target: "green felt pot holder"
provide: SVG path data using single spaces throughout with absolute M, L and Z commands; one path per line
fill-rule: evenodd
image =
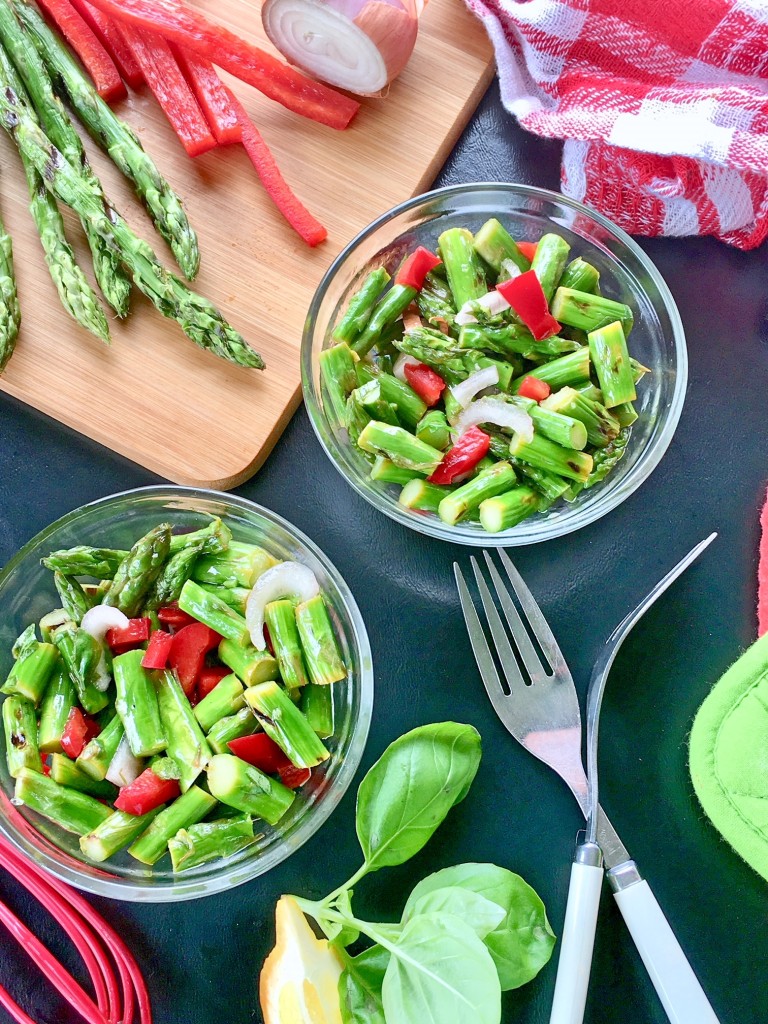
M 745 652 L 713 688 L 696 715 L 690 739 L 689 765 L 694 788 L 703 808 L 715 826 L 741 857 L 768 881 L 768 633 Z

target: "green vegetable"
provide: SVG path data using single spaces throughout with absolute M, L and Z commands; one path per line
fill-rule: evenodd
M 334 730 L 333 703 L 333 687 L 308 683 L 301 691 L 300 707 L 308 723 L 315 733 L 322 739 L 332 737 Z
M 136 542 L 116 571 L 112 584 L 104 599 L 103 604 L 116 607 L 130 618 L 137 615 L 147 594 L 157 579 L 170 551 L 171 526 L 167 524 L 161 524 L 151 530 Z
M 89 859 L 98 863 L 107 859 L 131 843 L 148 827 L 161 809 L 156 808 L 141 816 L 132 815 L 119 810 L 114 811 L 92 831 L 80 839 L 80 849 Z
M 442 460 L 443 453 L 422 442 L 402 427 L 394 426 L 379 421 L 371 420 L 361 432 L 357 440 L 358 446 L 374 455 L 382 454 L 386 456 L 398 467 L 430 474 L 434 471 Z
M 285 691 L 275 682 L 266 682 L 246 689 L 245 700 L 252 709 L 265 732 L 283 751 L 293 764 L 302 768 L 312 768 L 328 759 L 330 755 L 321 740 Z
M 17 292 L 13 256 L 12 240 L 0 219 L 0 374 L 7 364 L 14 350 L 21 322 L 21 316 Z
M 590 355 L 604 398 L 604 404 L 607 409 L 633 402 L 637 396 L 624 332 L 620 323 L 617 321 L 588 333 Z
M 474 237 L 473 244 L 475 250 L 489 266 L 499 274 L 502 269 L 502 265 L 505 260 L 510 260 L 521 273 L 531 269 L 531 264 L 519 248 L 510 234 L 497 219 L 493 218 L 484 223 Z
M 54 753 L 51 758 L 50 765 L 50 776 L 55 782 L 89 794 L 99 799 L 114 800 L 117 795 L 117 788 L 111 783 L 104 781 L 97 781 L 80 769 L 76 763 L 61 753 Z
M 223 678 L 194 708 L 194 714 L 204 731 L 208 732 L 214 724 L 226 716 L 234 714 L 244 706 L 244 688 L 242 683 L 236 675 L 232 674 Z
M 540 238 L 531 265 L 538 277 L 547 302 L 551 300 L 565 268 L 570 246 L 561 236 L 553 233 L 547 233 Z
M 24 767 L 19 772 L 16 778 L 15 799 L 44 816 L 67 831 L 80 835 L 85 835 L 95 829 L 110 816 L 111 810 L 96 799 L 84 793 L 59 785 L 51 779 L 37 771 Z
M 104 780 L 125 732 L 122 720 L 119 714 L 115 714 L 107 726 L 95 737 L 88 742 L 76 761 L 77 768 L 95 780 Z
M 163 671 L 157 674 L 156 686 L 157 690 L 157 702 L 167 753 L 177 764 L 180 770 L 179 783 L 182 793 L 186 792 L 209 762 L 212 754 L 209 745 L 174 672 Z
M 206 625 L 222 636 L 244 646 L 249 642 L 250 634 L 244 617 L 235 611 L 221 599 L 202 589 L 195 581 L 188 579 L 181 591 L 179 598 L 179 608 Z
M 128 853 L 137 860 L 148 865 L 154 865 L 167 851 L 168 841 L 174 837 L 179 830 L 199 822 L 211 812 L 217 804 L 215 798 L 198 787 L 193 785 L 188 790 L 160 812 L 130 846 Z
M 208 785 L 211 793 L 217 800 L 242 812 L 264 818 L 269 824 L 274 825 L 285 815 L 295 798 L 295 792 L 238 758 L 230 754 L 216 754 L 209 762 L 207 772 Z
M 232 541 L 226 551 L 208 556 L 200 557 L 195 564 L 192 577 L 196 582 L 225 587 L 246 587 L 250 589 L 261 574 L 276 563 L 276 559 L 259 546 L 236 541 Z
M 295 610 L 295 619 L 304 659 L 311 682 L 320 685 L 328 685 L 346 679 L 347 670 L 340 653 L 329 613 L 322 595 L 318 594 L 309 600 L 298 605 Z
M 330 401 L 331 407 L 339 421 L 343 423 L 345 418 L 347 400 L 352 391 L 357 387 L 357 376 L 355 371 L 356 359 L 347 343 L 343 342 L 321 352 L 318 358 L 322 380 Z
M 128 555 L 128 551 L 82 546 L 53 552 L 41 560 L 43 565 L 49 569 L 70 576 L 89 576 L 102 580 L 112 580 L 120 565 Z
M 443 261 L 456 309 L 460 310 L 467 303 L 484 295 L 488 290 L 483 269 L 473 246 L 473 237 L 470 231 L 462 228 L 451 228 L 440 234 L 438 242 L 440 255 Z
M 293 601 L 287 600 L 277 600 L 266 605 L 265 612 L 265 620 L 284 684 L 290 691 L 307 685 L 308 681 Z
M 230 856 L 255 842 L 252 818 L 246 814 L 219 821 L 198 823 L 182 829 L 167 843 L 174 872 L 179 872 L 222 857 Z
M 345 969 L 339 981 L 339 992 L 344 1024 L 386 1024 L 382 998 L 382 989 L 386 970 L 390 960 L 390 953 L 381 946 L 375 945 L 354 957 L 345 957 Z
M 43 769 L 39 750 L 37 721 L 34 706 L 31 702 L 20 696 L 10 695 L 3 701 L 2 710 L 6 757 L 9 775 L 14 778 L 18 777 L 24 768 L 39 772 Z
M 70 677 L 75 685 L 80 703 L 85 711 L 90 714 L 96 714 L 109 704 L 108 694 L 95 686 L 99 676 L 104 652 L 102 646 L 96 639 L 73 623 L 68 623 L 52 632 L 52 641 L 58 649 Z
M 451 489 L 445 486 L 430 483 L 422 478 L 417 478 L 407 482 L 402 489 L 397 502 L 407 508 L 437 513 L 440 505 L 444 498 L 451 493 Z
M 333 337 L 341 342 L 353 342 L 356 338 L 366 327 L 381 293 L 391 279 L 390 275 L 385 268 L 381 267 L 370 272 L 360 288 L 352 297 L 346 312 L 333 331 Z
M 235 714 L 221 719 L 212 726 L 207 736 L 207 741 L 214 754 L 228 753 L 229 749 L 227 745 L 230 741 L 259 731 L 261 727 L 251 708 L 248 706 L 241 709 Z
M 219 644 L 218 653 L 220 660 L 234 672 L 247 687 L 278 677 L 278 663 L 267 651 L 259 651 L 251 645 L 242 646 L 230 640 L 225 639 Z
M 165 750 L 169 739 L 161 721 L 157 694 L 152 677 L 141 665 L 144 652 L 140 650 L 133 650 L 113 658 L 113 668 L 116 691 L 115 707 L 124 727 L 131 751 L 137 757 L 151 756 Z
M 61 739 L 70 713 L 76 702 L 76 691 L 64 666 L 59 662 L 54 671 L 45 691 L 40 709 L 40 717 L 38 739 L 40 750 L 46 753 L 62 752 Z

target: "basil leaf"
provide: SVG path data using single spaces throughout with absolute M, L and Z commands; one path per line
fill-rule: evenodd
M 356 828 L 367 868 L 373 871 L 385 866 L 400 865 L 421 850 L 453 806 L 465 797 L 479 766 L 481 754 L 480 734 L 471 726 L 447 722 L 417 728 L 394 741 L 364 778 L 358 791 Z
M 468 889 L 451 886 L 430 891 L 424 894 L 413 903 L 409 902 L 403 914 L 403 925 L 418 914 L 443 913 L 453 914 L 458 917 L 482 940 L 506 918 L 505 909 L 483 896 Z
M 394 949 L 385 973 L 382 991 L 385 1019 L 399 1024 L 498 1024 L 501 1019 L 501 990 L 495 965 L 485 945 L 459 918 L 445 913 L 415 916 L 405 927 Z
M 503 991 L 516 988 L 531 980 L 549 960 L 556 940 L 548 921 L 544 905 L 538 895 L 519 875 L 493 864 L 468 863 L 441 870 L 422 880 L 412 891 L 404 911 L 404 919 L 414 913 L 415 908 L 426 895 L 450 887 L 459 887 L 482 896 L 501 907 L 505 912 L 504 919 L 484 939 L 496 966 Z
M 382 1000 L 382 987 L 386 970 L 390 959 L 390 953 L 379 945 L 375 945 L 356 957 L 347 959 L 347 965 L 339 980 L 339 992 L 343 1024 L 386 1024 Z

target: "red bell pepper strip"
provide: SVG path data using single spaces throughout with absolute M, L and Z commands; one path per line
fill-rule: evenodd
M 255 125 L 251 121 L 239 100 L 228 90 L 230 98 L 238 113 L 242 136 L 241 141 L 267 193 L 284 218 L 310 247 L 315 247 L 327 238 L 327 230 L 304 206 L 291 189 L 283 177 L 272 154 Z
M 111 103 L 123 98 L 127 95 L 124 83 L 113 60 L 92 30 L 73 6 L 69 0 L 40 0 L 40 6 L 57 26 L 64 37 L 78 56 L 93 80 L 99 94 L 106 102 Z
M 118 653 L 123 653 L 148 641 L 150 637 L 151 623 L 150 618 L 136 618 L 129 620 L 128 625 L 122 628 L 110 628 L 106 634 L 106 641 L 111 650 Z
M 135 816 L 141 816 L 148 813 L 156 808 L 177 798 L 181 793 L 178 781 L 171 779 L 160 779 L 149 766 L 134 781 L 121 789 L 114 803 L 116 809 Z
M 50 778 L 51 770 L 51 766 L 47 762 L 43 762 L 42 767 L 42 774 Z
M 432 483 L 448 485 L 452 483 L 456 478 L 471 471 L 486 455 L 490 446 L 490 436 L 482 431 L 478 427 L 474 426 L 464 432 L 458 439 L 453 447 L 447 451 L 442 461 L 428 479 Z
M 243 40 L 222 26 L 209 21 L 200 11 L 189 7 L 179 0 L 92 0 L 95 6 L 124 23 L 161 35 L 167 40 L 189 48 L 240 79 L 254 86 L 267 96 L 299 114 L 338 129 L 345 129 L 359 109 L 360 104 L 335 90 L 312 80 L 263 50 Z
M 408 256 L 397 273 L 394 283 L 419 290 L 423 288 L 426 274 L 442 263 L 440 258 L 424 247 L 420 246 Z
M 560 332 L 560 325 L 549 311 L 547 300 L 535 271 L 529 270 L 514 278 L 497 285 L 497 290 L 501 293 L 531 332 L 536 340 L 543 340 Z
M 176 603 L 160 607 L 157 612 L 158 619 L 162 625 L 170 628 L 179 629 L 197 621 L 192 616 L 178 608 Z
M 151 635 L 147 649 L 141 663 L 143 668 L 150 670 L 164 670 L 167 665 L 174 639 L 173 635 L 162 630 L 156 630 Z
M 424 364 L 410 364 L 406 363 L 404 367 L 404 374 L 409 385 L 430 408 L 439 401 L 440 397 L 446 386 L 445 382 L 436 371 Z
M 242 130 L 237 112 L 224 85 L 212 63 L 189 49 L 173 45 L 171 49 L 186 80 L 197 100 L 219 145 L 235 144 L 242 141 Z
M 282 782 L 291 789 L 295 789 L 307 782 L 311 776 L 311 770 L 296 767 L 276 743 L 262 732 L 249 736 L 238 738 L 227 743 L 231 753 L 267 774 L 278 774 Z
M 231 669 L 224 667 L 204 667 L 199 674 L 197 681 L 197 696 L 198 700 L 204 699 L 218 684 L 222 679 L 231 674 Z
M 74 760 L 79 756 L 87 743 L 94 737 L 100 733 L 101 728 L 96 721 L 85 716 L 80 708 L 71 708 L 61 739 L 61 746 L 67 756 Z
M 166 40 L 157 35 L 137 29 L 132 24 L 124 23 L 122 27 L 126 42 L 138 64 L 146 81 L 189 156 L 196 157 L 216 147 L 217 142 L 194 95 L 187 82 Z
M 530 375 L 524 378 L 520 385 L 517 393 L 521 397 L 532 399 L 537 402 L 541 402 L 551 394 L 551 387 L 547 382 L 540 380 L 534 376 Z
M 124 81 L 134 89 L 138 89 L 145 82 L 140 68 L 128 46 L 119 24 L 86 0 L 71 0 L 72 4 L 110 54 Z
M 204 666 L 206 654 L 218 646 L 222 639 L 220 635 L 202 623 L 195 622 L 178 630 L 174 636 L 168 660 L 169 667 L 176 671 L 184 693 L 189 697 Z
M 532 262 L 535 256 L 538 244 L 538 243 L 523 241 L 518 241 L 517 246 L 521 253 L 531 262 Z

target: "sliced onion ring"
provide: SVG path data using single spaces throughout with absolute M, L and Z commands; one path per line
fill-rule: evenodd
M 476 371 L 465 380 L 454 386 L 450 389 L 454 398 L 463 409 L 467 408 L 477 393 L 499 383 L 498 368 L 494 365 Z
M 405 366 L 409 365 L 413 366 L 420 365 L 419 360 L 412 356 L 406 353 L 401 353 L 395 362 L 392 371 L 394 376 L 401 381 L 407 383 L 407 379 L 404 372 Z
M 414 48 L 418 30 L 418 16 L 413 0 L 375 0 L 266 0 L 262 7 L 262 21 L 268 37 L 289 61 L 325 82 L 360 95 L 374 95 L 381 92 L 403 70 Z
M 128 742 L 127 736 L 123 735 L 111 761 L 105 777 L 107 781 L 121 788 L 134 782 L 143 771 L 143 761 L 133 755 Z
M 460 414 L 455 425 L 459 436 L 469 428 L 484 423 L 489 423 L 516 431 L 527 444 L 533 437 L 533 422 L 528 412 L 518 406 L 508 403 L 501 399 L 490 397 L 483 397 L 472 403 Z
M 466 302 L 455 317 L 455 323 L 461 326 L 478 322 L 474 313 L 478 306 L 482 308 L 491 316 L 496 316 L 510 308 L 510 304 L 498 290 L 494 289 L 477 299 Z
M 318 582 L 312 570 L 300 563 L 287 561 L 272 567 L 264 572 L 255 583 L 246 601 L 246 621 L 250 634 L 252 644 L 259 650 L 266 650 L 266 642 L 264 634 L 265 610 L 267 604 L 283 598 L 298 598 L 302 603 L 317 595 L 320 590 Z

